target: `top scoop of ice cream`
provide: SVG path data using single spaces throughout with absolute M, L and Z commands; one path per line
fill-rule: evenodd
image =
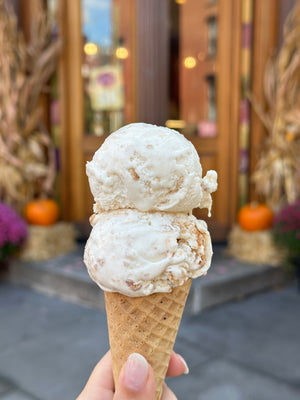
M 91 162 L 88 162 L 86 168 L 91 190 L 95 200 L 94 211 L 99 212 L 117 209 L 130 208 L 142 211 L 188 212 L 197 207 L 211 209 L 211 193 L 217 189 L 217 175 L 215 171 L 209 171 L 206 177 L 202 178 L 202 169 L 198 155 L 194 147 L 182 134 L 168 128 L 142 123 L 134 123 L 121 128 L 107 138 L 102 146 L 95 154 Z

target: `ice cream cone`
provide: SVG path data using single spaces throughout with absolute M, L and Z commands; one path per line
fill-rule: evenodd
M 145 357 L 152 367 L 154 371 L 156 383 L 156 389 L 155 400 L 161 399 L 163 384 L 168 367 L 170 357 L 174 344 L 191 283 L 191 278 L 184 285 L 174 288 L 171 293 L 156 293 L 149 296 L 135 297 L 128 297 L 122 294 L 116 293 L 105 292 L 105 297 L 109 334 L 109 338 L 112 356 L 114 381 L 117 382 L 121 368 L 131 353 L 139 353 Z
M 138 123 L 125 126 L 110 135 L 88 163 L 86 169 L 91 190 L 94 197 L 94 215 L 90 220 L 93 227 L 85 248 L 84 259 L 91 278 L 104 290 L 113 367 L 114 379 L 116 383 L 121 369 L 130 354 L 139 353 L 144 356 L 153 368 L 156 381 L 156 400 L 160 400 L 166 373 L 192 279 L 205 275 L 210 266 L 212 254 L 211 240 L 205 221 L 198 220 L 191 214 L 194 208 L 206 208 L 210 211 L 212 203 L 211 195 L 217 188 L 217 172 L 208 170 L 206 177 L 202 177 L 202 167 L 197 152 L 191 143 L 181 134 L 168 128 L 147 124 Z

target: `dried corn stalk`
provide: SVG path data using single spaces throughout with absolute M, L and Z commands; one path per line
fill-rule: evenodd
M 39 104 L 40 94 L 46 90 L 49 79 L 55 70 L 61 44 L 59 40 L 53 40 L 46 13 L 41 7 L 34 17 L 29 42 L 25 42 L 23 35 L 18 28 L 16 16 L 4 0 L 0 0 L 0 138 L 0 199 L 9 204 L 21 210 L 26 202 L 36 196 L 51 195 L 55 173 L 55 161 L 53 145 L 51 138 L 42 122 L 42 110 Z
M 251 103 L 269 132 L 255 172 L 252 177 L 256 187 L 257 193 L 263 195 L 269 205 L 276 211 L 283 205 L 287 203 L 293 203 L 300 195 L 300 4 L 299 0 L 286 20 L 284 28 L 284 42 L 277 59 L 271 59 L 266 67 L 264 87 L 265 96 L 268 104 L 268 113 L 264 112 L 254 99 L 250 96 Z

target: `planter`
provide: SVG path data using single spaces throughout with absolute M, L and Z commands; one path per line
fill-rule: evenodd
M 293 259 L 293 261 L 294 271 L 297 283 L 298 290 L 300 291 L 300 257 L 297 257 Z
M 8 274 L 9 268 L 9 260 L 0 260 L 0 279 L 6 278 Z

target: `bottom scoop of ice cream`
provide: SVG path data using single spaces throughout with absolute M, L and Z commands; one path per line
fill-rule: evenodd
M 188 278 L 195 278 L 206 273 L 210 265 L 212 254 L 211 240 L 204 221 L 197 220 L 194 216 L 181 213 L 174 214 L 159 212 L 145 213 L 135 210 L 124 209 L 95 215 L 91 219 L 93 228 L 85 248 L 84 260 L 91 278 L 104 290 L 110 292 L 118 292 L 131 297 L 145 296 L 158 292 L 170 292 L 174 287 L 182 285 Z

